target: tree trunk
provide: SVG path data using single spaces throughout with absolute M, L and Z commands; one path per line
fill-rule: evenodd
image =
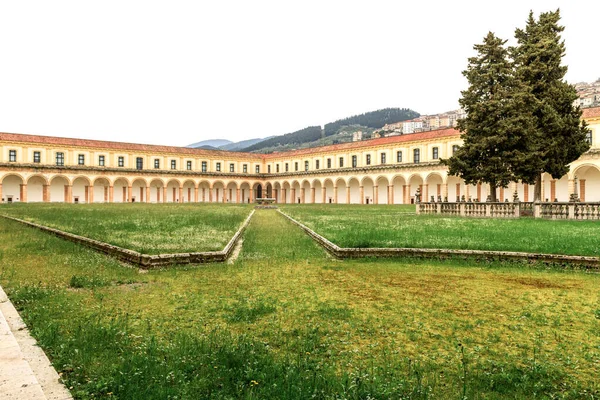
M 491 202 L 497 202 L 496 191 L 497 187 L 495 183 L 490 183 L 490 196 Z
M 541 174 L 538 174 L 536 178 L 534 189 L 534 202 L 540 202 L 542 201 L 541 196 L 541 185 L 542 183 Z

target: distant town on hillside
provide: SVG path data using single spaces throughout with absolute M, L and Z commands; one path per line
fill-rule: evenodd
M 310 126 L 291 133 L 263 138 L 244 140 L 236 143 L 221 139 L 206 140 L 189 145 L 187 147 L 263 153 L 281 152 L 348 142 L 365 140 L 383 137 L 416 133 L 439 129 L 456 127 L 458 120 L 466 117 L 465 111 L 461 109 L 454 110 L 432 115 L 421 115 L 417 112 L 406 108 L 387 108 L 341 119 L 323 126 Z M 581 82 L 574 85 L 580 98 L 574 101 L 574 105 L 584 108 L 600 106 L 600 79 L 591 83 Z

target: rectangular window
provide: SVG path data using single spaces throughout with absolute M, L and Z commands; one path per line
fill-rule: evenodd
M 381 161 L 381 164 L 385 164 L 386 162 L 386 153 L 381 153 L 380 157 Z
M 454 156 L 459 147 L 458 145 L 453 145 L 452 148 L 452 155 Z
M 141 157 L 137 157 L 136 160 L 136 169 L 141 170 L 143 169 L 143 158 Z
M 245 164 L 243 166 L 243 173 L 247 173 L 248 171 L 248 166 L 249 165 Z
M 260 173 L 260 167 L 261 166 L 257 165 L 256 164 L 255 171 L 257 174 Z
M 124 158 L 123 156 L 119 156 L 118 159 L 118 166 L 120 167 L 124 167 Z
M 176 162 L 176 160 L 171 160 L 171 169 L 173 170 L 177 169 Z
M 268 165 L 268 172 L 270 175 L 271 171 L 271 165 Z
M 315 160 L 315 169 L 317 169 L 317 171 L 320 167 L 320 160 Z
M 154 167 L 155 169 L 159 169 L 160 167 L 160 161 L 159 159 L 155 159 L 154 162 Z
M 16 150 L 9 150 L 9 162 L 16 162 L 17 154 Z
M 372 155 L 368 154 L 366 156 L 366 165 L 371 165 L 371 156 Z
M 285 163 L 285 172 L 289 172 L 289 164 L 287 163 Z
M 294 163 L 295 171 L 298 171 L 299 169 L 299 167 L 298 162 L 296 162 Z
M 418 149 L 414 149 L 413 154 L 413 159 L 414 163 L 419 163 L 420 161 L 420 150 Z
M 331 158 L 328 158 L 327 161 L 327 168 L 330 169 L 331 169 L 332 165 L 331 167 L 332 162 Z
M 402 151 L 397 151 L 397 162 L 400 163 L 402 162 Z
M 233 172 L 235 171 L 235 167 L 233 163 L 230 163 L 229 166 L 229 172 Z
M 64 153 L 62 152 L 57 152 L 56 155 L 56 165 L 59 166 L 64 166 Z
M 85 165 L 85 155 L 81 154 L 79 154 L 78 157 L 78 165 Z
M 216 164 L 216 172 L 220 172 L 221 170 L 221 164 L 222 163 L 218 162 Z
M 432 159 L 436 160 L 437 159 L 439 158 L 439 152 L 438 147 L 433 147 L 432 152 Z
M 589 130 L 588 131 L 586 134 L 586 142 L 591 145 L 592 143 L 592 132 L 593 131 Z
M 305 161 L 305 171 L 308 171 L 309 169 L 309 161 Z
M 192 161 L 189 161 L 189 159 L 186 163 L 186 168 L 189 172 L 190 171 L 192 170 Z
M 201 164 L 201 172 L 207 172 L 207 163 L 206 161 L 202 161 Z
M 41 161 L 41 153 L 38 151 L 34 151 L 33 156 L 33 162 L 36 163 L 40 163 Z
M 104 155 L 100 155 L 98 161 L 98 165 L 101 166 L 105 166 L 105 157 Z
M 342 168 L 344 167 L 344 159 L 343 157 L 339 157 L 339 167 Z
M 280 165 L 278 164 L 276 164 L 276 173 L 279 173 L 280 171 Z
M 357 157 L 358 156 L 354 155 L 352 157 L 352 167 L 355 168 L 357 167 Z

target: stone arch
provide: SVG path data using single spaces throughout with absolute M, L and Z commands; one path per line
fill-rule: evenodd
M 209 181 L 205 180 L 201 180 L 198 184 L 199 199 L 197 199 L 201 202 L 207 202 L 211 201 L 211 185 Z
M 596 165 L 587 163 L 577 167 L 573 172 L 573 178 L 577 177 L 577 192 L 580 199 L 586 202 L 600 202 L 600 167 Z
M 182 197 L 181 201 L 184 202 L 196 202 L 196 190 L 197 186 L 195 181 L 192 179 L 187 179 L 183 181 L 182 186 L 183 190 L 182 193 Z
M 346 204 L 361 204 L 360 191 L 360 180 L 356 177 L 352 177 L 348 179 L 346 188 L 347 192 L 346 193 Z
M 282 198 L 282 187 L 280 182 L 278 181 L 272 181 L 273 198 L 277 199 L 275 201 L 276 203 L 283 202 Z
M 342 177 L 338 177 L 334 182 L 335 187 L 334 194 L 337 199 L 336 203 L 341 204 L 348 204 L 348 200 L 347 191 L 348 184 L 347 180 Z
M 447 183 L 447 190 L 448 194 L 447 199 L 449 202 L 453 202 L 460 201 L 462 195 L 466 196 L 465 191 L 466 187 L 463 180 L 455 176 L 448 176 Z M 480 201 L 483 200 L 479 197 L 477 197 L 477 189 L 476 192 L 472 197 L 473 199 L 478 198 Z M 481 192 L 480 195 L 483 195 L 482 191 L 483 187 L 480 187 L 479 192 Z
M 93 200 L 93 194 L 90 194 L 91 188 L 91 182 L 89 178 L 85 176 L 76 176 L 72 181 L 72 194 L 74 203 L 89 203 L 91 198 Z
M 152 178 L 149 183 L 150 194 L 149 199 L 151 203 L 159 203 L 166 202 L 166 198 L 165 196 L 166 192 L 166 188 L 164 180 L 160 178 Z
M 226 201 L 232 203 L 237 203 L 241 201 L 241 198 L 239 201 L 238 198 L 237 192 L 238 188 L 237 183 L 234 181 L 229 181 L 226 186 Z M 241 192 L 240 195 L 241 197 Z
M 131 193 L 129 201 L 132 202 L 139 202 L 141 203 L 148 202 L 148 183 L 146 179 L 141 177 L 137 177 L 132 180 L 131 185 Z
M 166 201 L 174 203 L 181 201 L 180 196 L 180 188 L 182 187 L 180 179 L 172 178 L 166 182 L 167 193 L 166 196 Z
M 300 198 L 301 203 L 310 203 L 311 201 L 311 182 L 307 179 L 303 179 L 301 182 L 300 187 L 300 191 L 299 195 L 297 192 L 296 196 Z
M 129 201 L 128 194 L 128 188 L 130 184 L 129 180 L 123 177 L 119 177 L 114 179 L 113 184 L 113 202 L 118 203 L 124 203 Z
M 430 172 L 426 177 L 424 182 L 424 186 L 423 201 L 431 201 L 431 197 L 433 196 L 435 201 L 437 201 L 441 198 L 443 201 L 443 191 L 444 179 L 442 175 L 438 172 Z
M 264 188 L 262 184 L 258 182 L 255 182 L 252 186 L 252 197 L 250 201 L 251 202 L 252 202 L 257 198 L 263 198 L 265 194 L 264 192 Z
M 375 204 L 391 204 L 391 198 L 390 191 L 393 189 L 389 188 L 390 186 L 390 182 L 387 176 L 381 175 L 375 178 L 376 191 L 374 189 L 375 197 Z
M 48 185 L 48 180 L 45 176 L 38 174 L 27 177 L 27 202 L 40 202 L 47 201 L 47 194 L 46 196 Z
M 393 204 L 404 204 L 409 203 L 408 199 L 408 193 L 406 177 L 402 174 L 397 174 L 391 177 L 391 185 L 393 186 L 392 195 Z
M 360 180 L 359 197 L 359 202 L 362 204 L 373 204 L 375 201 L 375 185 L 373 179 L 369 176 L 365 176 Z
M 323 180 L 322 184 L 322 188 L 323 192 L 321 197 L 325 199 L 324 203 L 335 203 L 336 198 L 336 194 L 334 182 L 331 178 L 327 178 Z
M 269 182 L 268 181 L 265 185 L 265 192 L 264 197 L 269 198 L 273 198 L 273 188 L 271 183 Z
M 49 201 L 54 202 L 70 202 L 71 190 L 70 181 L 67 176 L 61 175 L 55 175 L 50 179 L 49 194 Z
M 291 183 L 291 195 L 290 195 L 292 204 L 293 203 L 300 203 L 301 201 L 301 184 L 297 180 L 293 180 Z
M 250 203 L 251 193 L 251 184 L 247 181 L 242 181 L 239 185 L 241 203 Z
M 223 197 L 225 190 L 225 186 L 224 182 L 220 180 L 217 180 L 212 182 L 212 202 L 223 202 Z
M 415 196 L 417 192 L 417 189 L 420 189 L 422 202 L 423 200 L 423 187 L 424 181 L 422 176 L 417 173 L 413 173 L 415 174 L 410 175 L 408 179 L 409 193 L 409 203 L 413 203 L 416 201 Z
M 324 188 L 320 179 L 316 178 L 312 180 L 310 185 L 311 189 L 310 190 L 311 192 L 309 198 L 311 203 L 321 204 L 326 202 L 325 195 L 326 197 L 326 190 L 324 193 Z
M 24 183 L 25 183 L 23 176 L 19 174 L 15 173 L 8 173 L 2 177 L 2 180 L 0 180 L 2 197 L 1 195 L 2 202 L 23 202 L 27 201 Z
M 286 203 L 290 203 L 292 202 L 291 191 L 291 183 L 288 181 L 283 181 L 282 184 L 282 193 L 281 197 L 284 204 Z
M 109 202 L 110 181 L 108 177 L 101 176 L 95 178 L 92 183 L 92 190 L 93 196 L 92 201 L 96 203 L 105 203 Z

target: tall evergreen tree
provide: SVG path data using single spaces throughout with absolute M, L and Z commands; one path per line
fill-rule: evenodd
M 537 167 L 527 171 L 524 181 L 535 180 L 535 201 L 541 200 L 541 176 L 545 171 L 557 180 L 568 172 L 568 164 L 574 161 L 590 148 L 586 140 L 587 129 L 585 122 L 581 121 L 581 110 L 572 104 L 578 97 L 575 87 L 565 82 L 564 77 L 568 68 L 561 64 L 566 49 L 560 34 L 565 28 L 559 25 L 560 11 L 540 13 L 539 21 L 535 20 L 531 11 L 525 29 L 517 29 L 515 35 L 518 45 L 511 50 L 515 65 L 517 78 L 526 84 L 534 100 L 529 103 L 529 111 L 535 116 L 536 132 L 530 138 L 530 145 L 539 156 L 541 162 L 537 163 Z
M 462 98 L 458 101 L 467 114 L 466 118 L 458 121 L 458 128 L 464 143 L 450 159 L 441 160 L 449 169 L 449 174 L 459 176 L 468 184 L 489 183 L 491 190 L 491 200 L 496 202 L 496 187 L 505 187 L 511 182 L 519 179 L 528 172 L 523 170 L 523 166 L 535 161 L 528 139 L 533 131 L 534 125 L 530 114 L 521 110 L 528 100 L 527 92 L 514 76 L 508 50 L 504 46 L 506 42 L 489 32 L 482 44 L 473 46 L 478 55 L 469 59 L 468 67 L 463 73 L 469 84 L 468 89 L 461 92 Z

